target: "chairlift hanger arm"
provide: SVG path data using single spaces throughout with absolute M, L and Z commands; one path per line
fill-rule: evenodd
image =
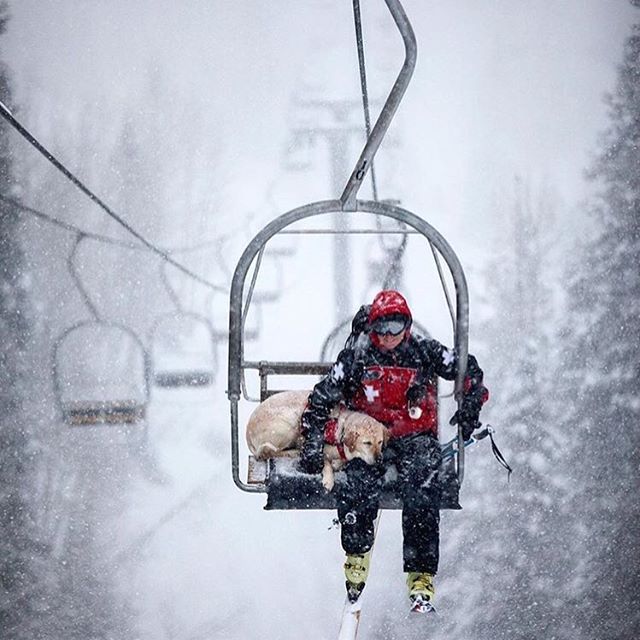
M 67 259 L 67 266 L 72 279 L 84 302 L 96 321 L 101 321 L 102 319 L 98 311 L 97 307 L 91 299 L 81 279 L 76 263 L 76 258 L 80 244 L 88 237 L 85 234 L 77 233 L 72 249 Z
M 356 203 L 357 193 L 373 161 L 375 155 L 390 125 L 409 83 L 415 67 L 417 56 L 417 45 L 413 30 L 399 0 L 384 0 L 401 34 L 405 47 L 405 60 L 397 78 L 356 164 L 340 198 L 342 211 L 356 211 Z
M 167 272 L 166 267 L 168 263 L 166 261 L 162 260 L 159 265 L 160 269 L 160 274 L 163 285 L 168 296 L 175 308 L 178 313 L 183 313 L 183 308 L 177 293 L 171 284 Z

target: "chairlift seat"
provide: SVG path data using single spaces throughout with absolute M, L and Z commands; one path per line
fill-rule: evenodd
M 188 370 L 186 371 L 159 371 L 154 374 L 154 384 L 159 387 L 168 388 L 191 387 L 202 387 L 209 386 L 213 384 L 214 375 L 212 371 L 202 370 Z
M 117 323 L 98 320 L 80 321 L 66 330 L 54 342 L 52 357 L 52 368 L 55 396 L 63 422 L 70 425 L 127 424 L 138 424 L 144 421 L 149 400 L 149 363 L 147 353 L 140 339 L 129 327 Z
M 150 332 L 152 379 L 155 386 L 166 388 L 200 387 L 211 386 L 215 379 L 217 363 L 215 347 L 216 337 L 212 326 L 207 318 L 196 313 L 181 310 L 160 315 L 154 323 Z M 189 329 L 191 340 L 195 336 L 201 339 L 203 348 L 185 348 L 179 338 Z M 162 345 L 161 338 L 169 335 L 169 347 Z
M 257 369 L 260 376 L 260 402 L 271 393 L 267 385 L 267 376 L 273 374 L 296 375 L 325 374 L 333 363 L 317 363 L 249 361 L 244 359 L 243 321 L 247 310 L 243 305 L 245 299 L 243 288 L 251 265 L 270 238 L 291 224 L 312 217 L 344 210 L 345 202 L 339 200 L 316 202 L 290 211 L 267 225 L 249 244 L 241 257 L 234 273 L 230 295 L 229 332 L 229 384 L 227 393 L 230 401 L 232 432 L 232 474 L 235 484 L 244 491 L 254 493 L 268 493 L 268 508 L 318 508 L 332 508 L 333 500 L 320 493 L 319 478 L 301 476 L 291 480 L 291 474 L 281 473 L 281 466 L 292 464 L 280 461 L 272 462 L 264 483 L 252 484 L 240 480 L 239 445 L 239 399 L 254 400 L 247 395 L 244 377 L 248 369 Z M 456 288 L 456 313 L 451 315 L 454 327 L 454 347 L 462 364 L 466 362 L 468 350 L 468 292 L 462 267 L 454 252 L 439 233 L 421 218 L 404 209 L 383 203 L 357 200 L 354 204 L 354 211 L 379 215 L 405 223 L 424 236 L 446 261 Z M 464 447 L 455 451 L 455 469 L 451 475 L 448 466 L 443 473 L 444 495 L 442 504 L 444 508 L 460 508 L 458 501 L 458 490 L 463 478 L 464 466 Z M 456 377 L 454 391 L 460 398 L 466 371 L 464 367 L 460 367 Z M 382 506 L 398 504 L 395 500 L 384 498 Z M 447 479 L 450 475 L 456 479 L 452 489 Z
M 310 509 L 336 509 L 337 505 L 334 492 L 327 492 L 321 482 L 320 476 L 304 473 L 299 469 L 297 457 L 280 457 L 262 461 L 257 460 L 249 455 L 248 484 L 264 486 L 267 494 L 266 510 Z M 462 508 L 459 502 L 459 486 L 452 458 L 443 462 L 440 472 L 440 479 L 442 490 L 440 509 L 451 509 L 458 510 Z M 402 505 L 395 467 L 390 465 L 384 478 L 380 504 L 380 508 L 393 509 L 401 509 Z M 336 488 L 344 484 L 346 477 L 344 472 L 338 471 L 335 476 Z
M 63 419 L 67 424 L 79 426 L 84 425 L 107 424 L 132 424 L 141 422 L 145 419 L 146 411 L 146 405 L 133 400 L 122 400 L 120 401 L 73 401 L 63 402 L 61 407 Z
M 263 460 L 258 460 L 253 456 L 248 457 L 248 475 L 247 484 L 253 486 L 255 490 L 267 493 L 266 510 L 308 509 L 336 509 L 335 493 L 326 491 L 322 484 L 320 475 L 303 473 L 298 466 L 299 457 L 292 451 L 291 455 Z M 325 362 L 284 362 L 261 361 L 245 363 L 245 368 L 257 369 L 260 381 L 260 402 L 281 391 L 269 388 L 269 376 L 278 375 L 318 376 L 327 374 L 332 364 Z M 440 509 L 461 509 L 459 502 L 459 486 L 453 457 L 443 461 L 440 471 L 440 479 L 442 492 Z M 380 503 L 381 508 L 397 509 L 403 507 L 394 465 L 390 465 L 385 475 Z M 340 471 L 336 473 L 335 480 L 337 486 L 345 482 L 345 473 Z

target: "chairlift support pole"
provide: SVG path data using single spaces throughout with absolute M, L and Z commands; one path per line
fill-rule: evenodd
M 314 138 L 321 138 L 326 144 L 330 159 L 329 186 L 331 194 L 339 194 L 343 188 L 345 176 L 350 169 L 348 155 L 350 143 L 355 137 L 359 140 L 362 135 L 362 129 L 353 125 L 351 114 L 359 108 L 359 102 L 344 100 L 314 100 L 296 101 L 296 107 L 311 111 L 322 111 L 330 121 L 326 126 L 316 126 L 306 125 L 293 127 L 293 135 Z M 352 292 L 349 279 L 344 279 L 344 274 L 350 271 L 350 240 L 344 232 L 349 229 L 349 216 L 339 210 L 334 217 L 333 263 L 334 309 L 336 324 L 345 320 L 345 309 L 349 314 L 352 307 Z

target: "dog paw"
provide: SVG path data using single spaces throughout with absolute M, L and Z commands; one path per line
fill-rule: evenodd
M 323 479 L 322 483 L 325 489 L 329 492 L 331 492 L 334 486 L 334 480 L 332 479 Z
M 327 473 L 323 471 L 322 478 L 322 483 L 325 489 L 329 492 L 331 492 L 334 486 L 335 482 L 335 478 L 332 472 Z

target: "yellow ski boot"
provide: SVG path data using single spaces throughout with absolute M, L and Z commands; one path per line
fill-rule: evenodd
M 346 588 L 349 601 L 353 603 L 357 601 L 365 586 L 365 583 L 368 576 L 371 552 L 369 551 L 363 554 L 359 554 L 347 555 L 344 566 L 346 581 Z
M 434 575 L 424 572 L 409 572 L 407 575 L 407 584 L 409 592 L 409 598 L 411 602 L 411 611 L 420 613 L 435 612 L 432 600 L 435 592 L 434 581 Z

